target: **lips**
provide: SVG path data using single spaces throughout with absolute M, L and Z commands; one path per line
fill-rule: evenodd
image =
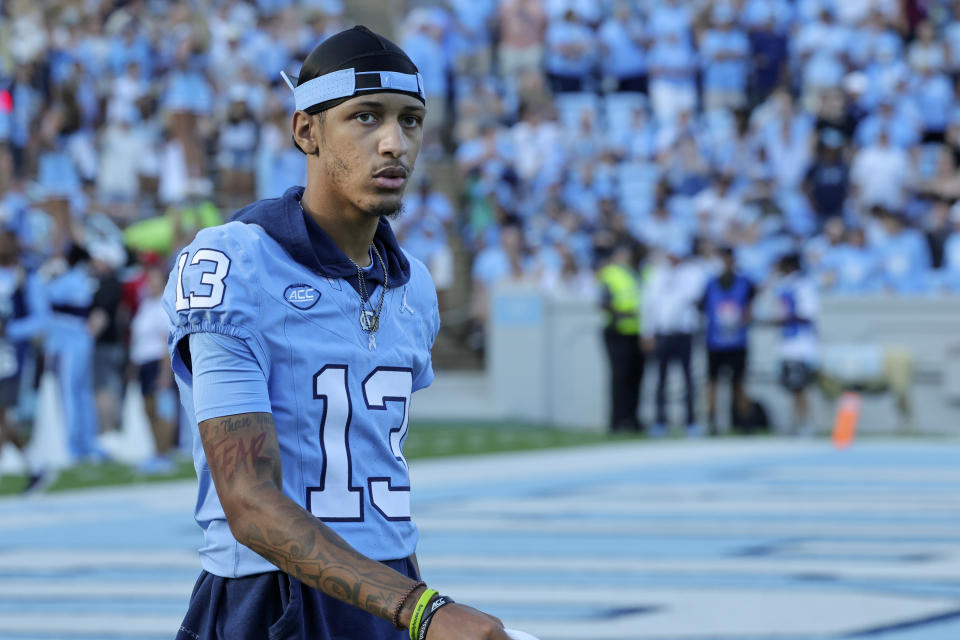
M 405 185 L 408 174 L 406 167 L 394 165 L 395 166 L 384 167 L 373 174 L 374 180 L 377 185 L 383 188 L 390 189 L 400 189 Z

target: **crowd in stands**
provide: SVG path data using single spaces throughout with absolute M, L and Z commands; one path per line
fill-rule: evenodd
M 482 328 L 489 289 L 502 280 L 530 281 L 548 290 L 593 297 L 597 257 L 628 236 L 648 247 L 650 260 L 669 250 L 711 261 L 720 245 L 733 247 L 739 269 L 762 284 L 779 257 L 796 250 L 824 292 L 926 295 L 960 292 L 960 82 L 960 3 L 941 0 L 410 0 L 400 14 L 392 36 L 410 54 L 424 76 L 429 108 L 420 167 L 449 163 L 457 167 L 459 193 L 444 195 L 424 168 L 395 227 L 406 248 L 430 266 L 442 298 L 456 287 L 472 290 L 471 317 Z M 90 335 L 90 368 L 71 363 L 76 340 L 56 340 L 38 323 L 19 328 L 75 384 L 117 395 L 120 382 L 110 375 L 78 376 L 81 371 L 122 371 L 130 359 L 132 318 L 152 294 L 151 271 L 169 269 L 169 257 L 201 227 L 219 223 L 247 201 L 278 195 L 305 176 L 305 162 L 288 135 L 293 98 L 279 71 L 296 77 L 298 61 L 323 38 L 353 24 L 349 3 L 338 0 L 67 0 L 55 3 L 11 0 L 0 3 L 0 217 L 12 247 L 1 255 L 5 291 L 37 289 L 16 303 L 29 318 L 29 299 L 41 297 L 59 320 Z M 76 457 L 99 457 L 87 436 L 116 426 L 116 397 L 90 404 L 86 395 L 64 411 L 87 416 L 72 444 Z M 452 246 L 462 247 L 471 265 L 469 282 L 458 281 Z M 170 382 L 162 370 L 142 381 L 162 388 Z M 148 349 L 137 357 L 152 362 L 158 355 Z
M 957 164 L 960 159 L 960 102 L 956 101 L 960 68 L 960 4 L 945 2 L 844 2 L 825 0 L 731 0 L 592 3 L 507 0 L 490 16 L 499 36 L 494 75 L 457 74 L 457 159 L 467 183 L 467 238 L 475 254 L 473 277 L 483 288 L 504 277 L 535 279 L 579 285 L 578 272 L 593 265 L 598 247 L 630 235 L 658 254 L 679 241 L 694 255 L 714 261 L 716 246 L 733 245 L 739 265 L 758 285 L 767 279 L 778 257 L 799 249 L 806 267 L 826 292 L 922 295 L 960 291 L 960 214 Z M 527 20 L 514 42 L 505 20 Z M 574 265 L 565 268 L 565 252 L 572 252 Z

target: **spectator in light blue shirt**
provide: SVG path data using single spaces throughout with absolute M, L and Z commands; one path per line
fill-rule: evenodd
M 17 69 L 14 83 L 10 91 L 12 103 L 10 141 L 13 147 L 14 154 L 15 170 L 20 174 L 25 168 L 22 163 L 24 149 L 27 145 L 32 132 L 32 122 L 44 106 L 40 94 L 30 85 L 29 70 L 25 66 Z
M 656 140 L 657 130 L 643 105 L 633 109 L 629 129 L 624 130 L 614 129 L 608 130 L 608 149 L 619 155 L 640 160 L 651 160 L 656 152 Z
M 278 13 L 289 6 L 292 2 L 292 0 L 256 0 L 256 4 L 261 15 L 271 16 Z
M 952 19 L 943 27 L 942 34 L 947 54 L 947 70 L 955 74 L 960 72 L 960 3 L 952 2 L 953 10 Z
M 700 61 L 703 75 L 704 103 L 705 109 L 742 109 L 746 104 L 747 79 L 750 51 L 750 43 L 744 31 L 736 25 L 736 12 L 730 5 L 719 3 L 714 6 L 712 13 L 712 27 L 704 33 L 700 43 Z
M 689 43 L 690 39 L 692 23 L 691 12 L 686 3 L 679 0 L 665 0 L 661 2 L 653 2 L 648 14 L 648 30 L 655 43 L 672 36 L 685 43 Z
M 886 93 L 880 100 L 877 110 L 864 118 L 856 128 L 854 139 L 858 147 L 864 147 L 874 144 L 880 137 L 881 131 L 885 132 L 892 145 L 903 148 L 910 148 L 920 141 L 920 134 L 917 123 L 909 115 L 895 112 L 896 106 L 892 95 Z
M 507 278 L 511 275 L 511 264 L 509 255 L 500 244 L 494 243 L 480 250 L 474 260 L 471 272 L 474 281 L 487 287 L 491 287 L 496 283 Z
M 123 29 L 119 37 L 111 40 L 107 54 L 107 65 L 114 76 L 124 73 L 130 64 L 134 63 L 138 65 L 143 80 L 151 76 L 153 57 L 148 38 L 142 36 L 132 18 Z
M 274 78 L 278 70 L 286 67 L 290 59 L 290 54 L 285 45 L 275 32 L 280 30 L 275 18 L 265 26 L 252 30 L 242 38 L 240 45 L 242 58 L 245 63 L 257 72 L 262 78 Z
M 919 293 L 924 291 L 928 282 L 927 275 L 931 265 L 929 247 L 923 234 L 918 230 L 908 227 L 902 215 L 880 209 L 876 212 L 884 228 L 885 234 L 876 249 L 884 282 L 887 287 L 899 293 Z
M 448 16 L 441 9 L 425 9 L 412 16 L 409 33 L 400 43 L 417 67 L 423 79 L 425 93 L 431 108 L 440 111 L 440 119 L 435 112 L 425 121 L 425 125 L 430 127 L 442 121 L 444 105 L 449 89 L 449 75 L 453 60 L 453 47 L 448 45 Z
M 579 92 L 588 89 L 597 59 L 597 42 L 593 31 L 579 19 L 575 11 L 571 10 L 566 11 L 562 20 L 554 20 L 549 24 L 545 36 L 545 66 L 552 88 L 556 92 Z
M 768 280 L 770 275 L 777 260 L 783 253 L 782 243 L 769 241 L 769 239 L 761 239 L 759 233 L 760 224 L 753 224 L 745 227 L 733 237 L 740 241 L 735 250 L 736 261 L 743 273 L 755 283 L 762 283 Z
M 945 133 L 949 122 L 952 108 L 956 101 L 953 85 L 944 73 L 937 72 L 932 66 L 922 66 L 918 69 L 919 75 L 912 79 L 910 95 L 913 97 L 922 121 L 924 142 L 943 142 Z
M 599 212 L 599 205 L 600 195 L 612 195 L 599 193 L 601 188 L 597 185 L 593 161 L 583 161 L 573 170 L 569 171 L 562 189 L 562 195 L 565 202 L 570 208 L 577 212 L 582 219 L 591 220 L 595 219 Z
M 862 69 L 868 80 L 867 93 L 864 99 L 865 106 L 873 107 L 877 104 L 877 100 L 890 91 L 893 86 L 902 79 L 910 75 L 912 71 L 903 58 L 903 47 L 898 36 L 891 39 L 885 38 L 874 41 L 871 56 L 865 63 Z
M 912 68 L 916 70 L 929 66 L 939 70 L 945 69 L 947 65 L 947 53 L 945 44 L 937 37 L 933 23 L 928 20 L 923 20 L 915 27 L 915 37 L 909 46 L 907 54 L 907 61 Z
M 454 12 L 458 28 L 452 30 L 456 40 L 456 48 L 459 56 L 468 56 L 474 66 L 478 63 L 482 64 L 485 69 L 487 65 L 490 42 L 490 30 L 487 25 L 492 19 L 497 10 L 498 0 L 450 0 L 450 5 Z M 481 71 L 486 70 L 482 68 L 475 71 Z
M 840 57 L 827 51 L 819 51 L 810 56 L 803 69 L 803 91 L 805 96 L 818 96 L 825 92 L 840 86 L 847 70 L 845 65 Z
M 880 290 L 882 282 L 880 276 L 880 265 L 878 253 L 866 245 L 863 229 L 853 228 L 846 231 L 845 241 L 826 249 L 821 259 L 820 278 L 821 284 L 825 289 L 835 293 L 858 294 L 876 292 Z
M 202 64 L 197 60 L 183 59 L 177 67 L 170 73 L 163 107 L 171 111 L 190 113 L 196 115 L 207 115 L 211 113 L 213 104 L 213 98 L 210 85 L 202 70 Z
M 613 15 L 602 23 L 598 31 L 598 35 L 602 56 L 601 60 L 602 64 L 601 73 L 616 80 L 616 91 L 647 92 L 647 78 L 645 42 L 646 36 L 642 21 L 633 12 L 628 2 L 621 1 L 616 4 Z
M 873 12 L 862 27 L 851 32 L 848 55 L 852 65 L 857 68 L 863 69 L 879 58 L 886 56 L 897 59 L 902 58 L 903 46 L 901 37 L 892 29 L 888 25 L 883 13 L 878 10 Z
M 650 100 L 654 115 L 659 123 L 670 122 L 681 113 L 689 113 L 695 110 L 697 106 L 696 80 L 697 62 L 696 54 L 686 39 L 682 39 L 674 32 L 669 32 L 666 36 L 658 40 L 649 53 L 648 59 Z
M 49 149 L 41 152 L 38 159 L 38 181 L 44 192 L 52 196 L 67 197 L 79 191 L 81 186 L 80 179 L 76 166 L 65 148 L 66 138 L 58 138 Z

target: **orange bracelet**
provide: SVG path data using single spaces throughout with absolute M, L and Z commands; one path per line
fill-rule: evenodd
M 392 618 L 392 622 L 395 628 L 399 630 L 403 629 L 399 619 L 401 611 L 405 603 L 416 590 L 421 587 L 427 587 L 426 583 L 422 581 L 418 581 L 408 590 L 398 602 L 393 612 Z

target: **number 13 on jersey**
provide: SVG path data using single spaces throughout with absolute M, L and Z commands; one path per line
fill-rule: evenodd
M 307 488 L 307 509 L 321 520 L 346 522 L 363 520 L 364 490 L 369 491 L 370 504 L 388 520 L 410 520 L 410 487 L 394 486 L 390 477 L 367 477 L 366 486 L 352 485 L 353 471 L 349 437 L 354 408 L 348 390 L 348 365 L 327 365 L 314 375 L 314 398 L 323 402 L 320 429 L 320 439 L 323 455 L 320 486 Z M 394 458 L 407 467 L 400 447 L 408 428 L 408 410 L 413 378 L 411 369 L 398 367 L 377 367 L 362 382 L 364 405 L 361 411 L 386 411 L 388 402 L 402 403 L 402 418 L 399 425 L 389 430 L 389 446 Z
M 186 251 L 178 256 L 177 269 L 176 310 L 181 311 L 192 309 L 211 309 L 217 307 L 223 302 L 225 291 L 225 279 L 229 273 L 231 259 L 220 250 L 201 248 L 196 251 L 189 266 L 203 266 L 199 284 L 207 290 L 191 291 L 187 294 L 184 293 L 184 270 L 188 263 L 189 255 Z M 213 271 L 209 270 L 209 266 L 213 266 Z

